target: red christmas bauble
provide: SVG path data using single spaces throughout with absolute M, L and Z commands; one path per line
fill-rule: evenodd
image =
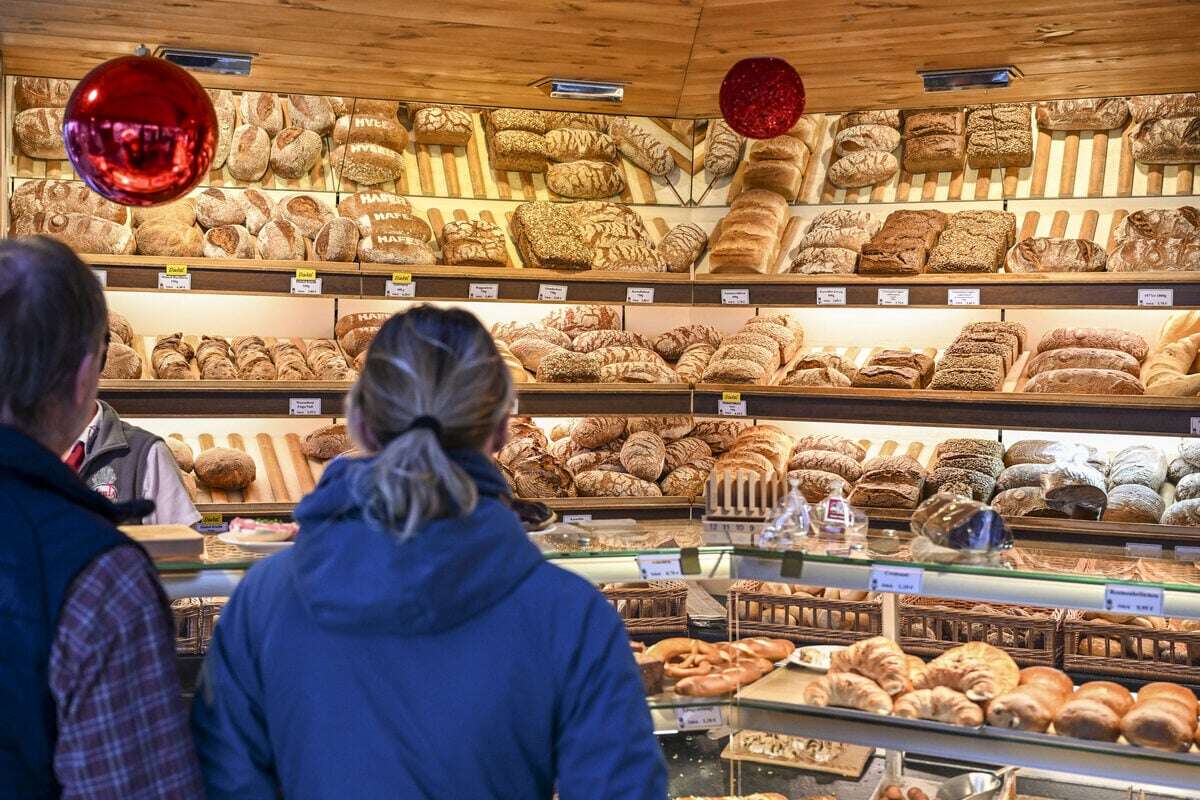
M 719 104 L 724 120 L 736 131 L 744 136 L 755 139 L 767 139 L 784 134 L 793 127 L 804 111 L 805 103 L 805 90 L 800 75 L 786 60 L 774 57 L 756 57 L 742 60 L 733 65 L 725 76 L 719 91 Z
M 64 114 L 64 137 L 67 154 L 77 173 L 93 190 L 113 201 L 125 205 L 148 206 L 175 200 L 196 186 L 208 170 L 216 148 L 217 121 L 212 102 L 201 85 L 188 72 L 165 60 L 147 56 L 125 56 L 100 64 L 81 80 L 69 100 Z

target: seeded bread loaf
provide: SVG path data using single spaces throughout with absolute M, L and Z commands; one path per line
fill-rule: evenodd
M 491 164 L 494 169 L 502 171 L 514 171 L 536 173 L 545 173 L 548 169 L 549 153 L 545 137 L 539 134 L 521 130 L 500 130 L 488 138 L 488 151 Z
M 487 111 L 485 115 L 485 123 L 490 130 L 497 131 L 516 130 L 529 132 L 540 135 L 544 134 L 550 129 L 545 112 L 534 110 L 498 108 Z
M 330 156 L 331 164 L 341 177 L 364 185 L 373 185 L 396 180 L 404 171 L 404 161 L 402 153 L 383 146 L 367 142 L 356 142 L 335 147 Z
M 995 480 L 989 475 L 971 470 L 954 467 L 939 466 L 928 473 L 925 483 L 925 490 L 927 494 L 933 494 L 953 484 L 968 485 L 973 499 L 985 502 L 989 500 L 995 488 Z
M 542 358 L 537 368 L 536 377 L 539 382 L 586 383 L 600 382 L 602 363 L 593 353 L 578 353 L 562 350 L 558 350 L 547 354 Z
M 380 116 L 356 114 L 342 116 L 337 119 L 333 129 L 332 138 L 335 145 L 358 144 L 368 144 L 378 146 L 396 153 L 402 153 L 408 145 L 408 132 L 395 116 Z

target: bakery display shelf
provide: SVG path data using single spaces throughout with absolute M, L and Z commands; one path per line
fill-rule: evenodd
M 692 413 L 692 394 L 688 384 L 643 384 L 625 383 L 603 384 L 568 383 L 517 383 L 518 404 L 514 412 L 527 416 L 563 417 L 592 415 L 627 416 L 687 415 Z
M 185 437 L 177 433 L 168 433 L 171 437 L 186 442 L 195 453 L 217 446 L 240 450 L 249 455 L 255 463 L 255 479 L 242 490 L 223 490 L 196 483 L 193 498 L 199 512 L 231 512 L 236 510 L 237 515 L 248 516 L 261 509 L 264 504 L 284 504 L 293 505 L 313 490 L 324 469 L 324 462 L 306 456 L 303 451 L 301 437 L 297 434 L 272 435 L 268 433 L 244 434 L 235 432 L 219 438 L 210 433 L 202 432 L 192 437 Z
M 932 721 L 880 715 L 846 708 L 812 706 L 797 702 L 804 685 L 815 676 L 795 670 L 780 669 L 743 688 L 726 709 L 732 727 L 823 739 L 977 763 L 1061 771 L 1067 767 L 1072 774 L 1191 790 L 1200 784 L 1200 753 L 1173 753 L 1128 745 L 986 726 L 973 728 Z
M 634 518 L 639 522 L 666 520 L 673 521 L 687 521 L 696 517 L 697 513 L 693 498 L 680 496 L 658 497 L 566 497 L 537 499 L 555 512 L 560 522 L 625 519 Z
M 695 387 L 693 413 L 699 416 L 725 416 L 741 408 L 723 401 L 735 393 L 745 405 L 744 414 L 746 418 L 953 427 L 1184 436 L 1200 434 L 1200 403 L 1193 397 L 1083 395 L 1028 393 L 1018 391 L 980 392 L 853 388 L 801 388 L 776 386 L 699 384 Z
M 546 184 L 545 174 L 495 170 L 491 165 L 481 111 L 471 109 L 474 131 L 466 146 L 419 145 L 411 138 L 404 152 L 404 170 L 396 179 L 371 186 L 360 185 L 347 177 L 337 181 L 338 164 L 332 164 L 333 184 L 343 194 L 364 190 L 393 192 L 407 196 L 428 196 L 529 201 L 568 200 L 551 191 Z M 691 153 L 691 139 L 678 127 L 687 121 L 634 118 L 658 140 L 668 147 L 679 168 L 666 178 L 652 176 L 623 156 L 618 156 L 616 163 L 625 181 L 624 191 L 610 199 L 624 203 L 654 205 L 683 205 L 689 200 Z
M 105 286 L 110 289 L 156 291 L 179 294 L 191 292 L 267 295 L 302 294 L 358 298 L 362 293 L 361 274 L 356 263 L 309 261 L 290 261 L 247 259 L 184 258 L 131 255 L 127 256 L 82 254 L 81 258 L 95 270 Z M 298 277 L 298 270 L 313 270 L 321 285 L 315 286 L 305 280 L 294 282 Z M 164 288 L 163 277 L 175 279 L 170 282 L 179 288 Z
M 262 381 L 246 380 L 224 381 L 190 380 L 165 380 L 144 378 L 131 380 L 105 380 L 101 382 L 99 395 L 123 416 L 140 417 L 282 417 L 302 415 L 340 416 L 343 412 L 345 395 L 351 384 L 343 382 L 317 381 Z

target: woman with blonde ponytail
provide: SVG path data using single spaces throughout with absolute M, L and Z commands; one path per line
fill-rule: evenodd
M 504 442 L 513 393 L 508 371 L 483 325 L 467 311 L 418 306 L 391 318 L 376 336 L 348 402 L 348 425 L 363 456 L 331 461 L 317 487 L 295 510 L 301 529 L 295 546 L 253 567 L 225 607 L 210 647 L 193 711 L 193 727 L 210 800 L 362 798 L 492 798 L 586 800 L 663 800 L 667 778 L 622 622 L 594 586 L 544 560 L 511 510 L 508 486 L 490 457 Z

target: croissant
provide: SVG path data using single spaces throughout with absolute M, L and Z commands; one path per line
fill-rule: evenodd
M 912 655 L 906 655 L 906 660 L 908 667 L 910 680 L 914 685 L 921 680 L 925 672 L 926 668 L 925 662 L 919 657 Z
M 893 712 L 896 716 L 931 720 L 966 726 L 976 727 L 983 724 L 983 713 L 979 706 L 961 692 L 944 686 L 939 686 L 932 689 L 920 689 L 905 694 L 895 700 Z
M 1051 685 L 1044 683 L 1027 683 L 1010 692 L 1000 695 L 988 704 L 987 720 L 990 725 L 1019 730 L 1045 732 L 1067 696 L 1058 692 Z
M 940 685 L 964 692 L 970 699 L 982 701 L 996 697 L 1000 692 L 993 670 L 983 661 L 969 658 L 958 658 L 945 660 L 939 657 L 927 665 L 918 688 L 933 688 Z
M 831 672 L 809 684 L 804 691 L 804 702 L 817 706 L 835 706 L 852 708 L 873 713 L 886 715 L 891 713 L 893 705 L 890 695 L 869 678 L 849 672 Z
M 896 642 L 881 636 L 877 636 L 860 641 L 832 655 L 830 672 L 852 672 L 871 678 L 890 695 L 895 696 L 911 689 L 908 663 L 905 654 Z

